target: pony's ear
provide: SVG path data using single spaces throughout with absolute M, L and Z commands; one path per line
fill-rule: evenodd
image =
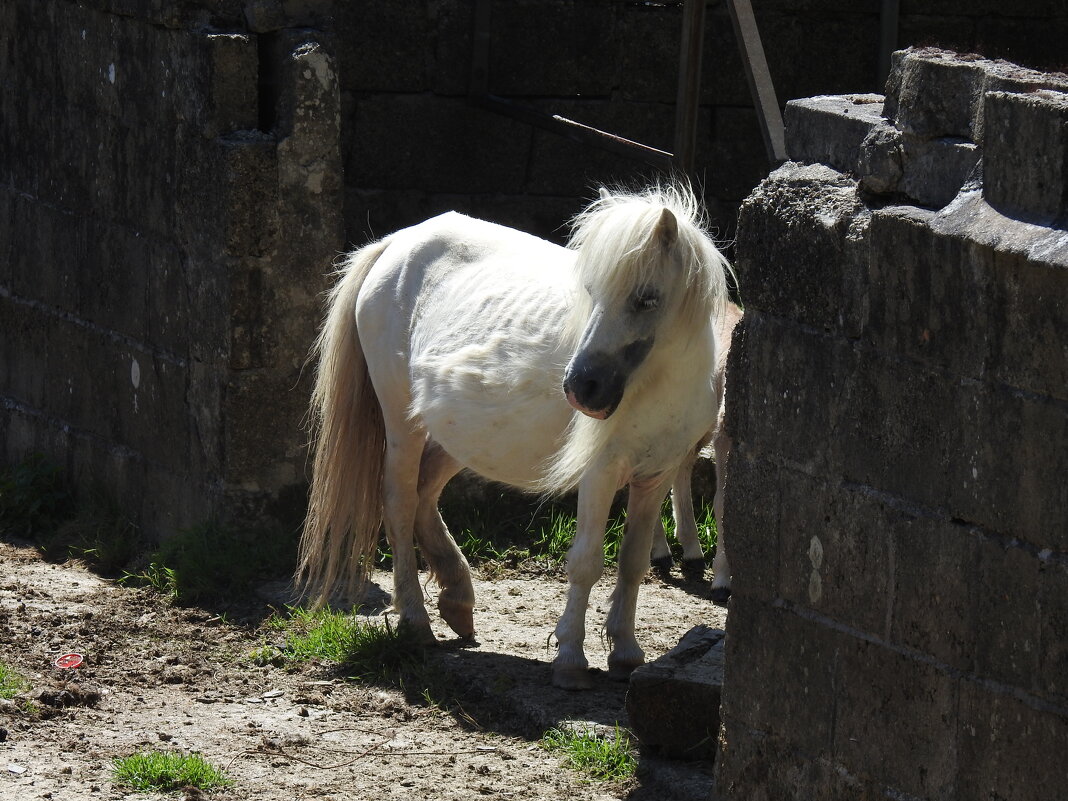
M 608 200 L 611 196 L 610 192 L 603 186 L 599 188 L 599 194 L 600 200 Z
M 676 217 L 669 209 L 665 207 L 662 212 L 653 232 L 653 239 L 657 242 L 665 249 L 669 249 L 674 245 L 678 238 L 678 225 Z

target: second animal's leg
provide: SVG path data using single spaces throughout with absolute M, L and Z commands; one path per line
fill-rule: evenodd
M 567 557 L 568 595 L 564 611 L 559 620 L 555 632 L 558 643 L 558 653 L 552 667 L 552 684 L 567 689 L 588 689 L 593 685 L 583 647 L 585 632 L 585 617 L 591 590 L 603 572 L 605 528 L 612 500 L 619 482 L 617 476 L 610 471 L 589 470 L 579 485 L 577 527 L 575 536 Z M 642 558 L 645 565 L 649 552 L 648 533 Z
M 626 526 L 620 548 L 617 584 L 611 596 L 611 604 L 606 626 L 606 633 L 613 645 L 608 660 L 610 677 L 625 679 L 635 668 L 644 662 L 644 653 L 638 644 L 634 632 L 638 590 L 648 568 L 646 556 L 649 552 L 654 517 L 658 515 L 672 475 L 631 483 L 629 491 Z
M 696 453 L 681 464 L 672 486 L 671 494 L 673 511 L 676 527 L 676 536 L 683 548 L 682 569 L 686 577 L 698 579 L 703 575 L 705 564 L 694 513 L 692 491 L 692 475 Z
M 669 544 L 663 522 L 659 514 L 658 514 L 654 523 L 650 561 L 653 568 L 660 573 L 667 574 L 671 569 L 673 562 Z
M 415 538 L 434 578 L 441 588 L 438 600 L 438 608 L 442 618 L 459 637 L 470 640 L 474 638 L 473 610 L 474 595 L 469 564 L 448 530 L 438 511 L 438 501 L 446 483 L 461 470 L 461 465 L 436 443 L 428 440 L 424 449 L 420 469 L 418 491 L 419 497 L 415 523 Z

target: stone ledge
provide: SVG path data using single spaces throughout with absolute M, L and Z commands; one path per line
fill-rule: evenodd
M 713 761 L 718 744 L 720 698 L 723 680 L 725 632 L 699 624 L 684 635 L 677 646 L 657 660 L 637 668 L 631 676 L 626 706 L 631 727 L 642 746 L 661 756 L 678 759 Z

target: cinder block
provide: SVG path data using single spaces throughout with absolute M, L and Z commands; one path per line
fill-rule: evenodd
M 713 761 L 718 743 L 720 695 L 723 681 L 723 631 L 705 626 L 696 626 L 684 635 L 677 645 L 661 657 L 636 669 L 631 676 L 626 699 L 626 708 L 631 728 L 644 748 L 668 758 Z
M 835 732 L 836 704 L 840 656 L 835 651 L 844 645 L 838 636 L 817 622 L 806 620 L 781 607 L 773 607 L 764 601 L 733 595 L 725 640 L 725 676 L 720 714 L 728 742 L 733 731 L 756 730 L 770 733 L 812 758 L 831 757 Z
M 965 680 L 960 683 L 959 730 L 959 798 L 1003 798 L 1015 801 L 1045 801 L 1063 798 L 1068 787 L 1068 762 L 1064 758 L 1064 749 L 1068 739 L 1068 719 L 1056 709 L 1043 708 L 987 682 Z
M 495 3 L 493 7 L 489 75 L 489 89 L 492 94 L 514 97 L 574 96 L 608 96 L 614 87 L 614 81 L 602 67 L 607 63 L 614 63 L 619 41 L 610 1 L 601 0 L 579 4 L 560 0 L 525 0 L 513 3 Z
M 371 2 L 331 4 L 336 18 L 339 72 L 344 90 L 366 92 L 421 92 L 427 89 L 427 55 L 434 29 L 428 19 L 426 4 L 397 3 L 386 0 L 372 0 Z
M 461 192 L 466 193 L 496 192 L 515 193 L 523 186 L 532 134 L 530 127 L 518 121 L 487 111 L 473 110 L 466 100 L 441 98 L 421 95 L 374 96 L 358 101 L 353 126 L 358 133 L 346 161 L 346 180 L 348 184 L 399 190 L 418 189 L 433 193 Z M 474 152 L 480 154 L 477 163 L 465 158 L 445 156 Z M 434 146 L 427 146 L 428 135 L 434 139 Z M 388 160 L 380 156 L 385 152 L 394 154 Z
M 951 51 L 934 48 L 920 48 L 895 52 L 892 59 L 891 72 L 887 80 L 885 113 L 899 130 L 922 138 L 957 137 L 974 141 L 973 123 L 977 115 L 985 73 L 979 57 L 963 57 Z
M 865 777 L 867 783 L 905 797 L 926 798 L 952 798 L 957 780 L 957 679 L 927 662 L 911 658 L 865 640 L 838 633 L 833 639 L 838 655 L 834 697 L 835 712 L 834 749 L 835 759 L 852 774 Z
M 932 656 L 935 660 L 962 671 L 974 670 L 977 651 L 989 649 L 988 643 L 979 644 L 978 593 L 993 592 L 975 577 L 979 567 L 979 551 L 981 536 L 974 528 L 935 518 L 888 511 L 887 526 L 893 541 L 890 595 L 892 606 L 888 639 L 892 644 Z
M 871 94 L 850 94 L 846 95 L 823 95 L 788 101 L 785 108 L 786 146 L 789 157 L 795 161 L 823 163 L 843 173 L 856 172 L 860 161 L 862 144 L 875 128 L 887 126 L 882 116 L 883 96 Z
M 858 271 L 865 262 L 864 245 L 868 213 L 857 194 L 857 182 L 823 165 L 800 165 L 789 161 L 757 186 L 743 204 L 739 212 L 736 269 L 745 306 L 827 330 L 856 327 L 855 316 L 864 313 L 864 278 Z
M 881 635 L 885 633 L 890 608 L 893 574 L 887 567 L 893 564 L 893 543 L 888 518 L 894 514 L 879 499 L 863 491 L 783 467 L 780 473 L 781 496 L 779 522 L 779 588 L 781 597 L 797 606 L 811 609 L 853 628 Z
M 1040 90 L 1027 94 L 988 92 L 985 96 L 984 177 L 983 189 L 986 200 L 999 211 L 1022 220 L 1045 223 L 1068 218 L 1068 93 Z
M 1040 611 L 1039 625 L 1038 670 L 1035 686 L 1036 694 L 1063 707 L 1068 703 L 1068 567 L 1062 557 L 1055 559 L 1050 551 L 1042 551 L 1038 556 L 1040 563 L 1040 574 L 1038 578 L 1038 603 Z
M 1063 446 L 1068 440 L 1068 411 L 1063 403 L 1002 387 L 976 384 L 962 386 L 956 419 L 960 420 L 961 438 L 951 464 L 951 487 L 949 507 L 953 516 L 998 532 L 1009 532 L 1039 549 L 1049 548 L 1057 552 L 1068 552 L 1068 528 L 1065 524 L 1068 505 L 1068 450 Z
M 993 332 L 989 317 L 989 286 L 993 278 L 994 250 L 959 237 L 932 232 L 935 217 L 930 212 L 910 206 L 894 206 L 873 211 L 869 230 L 870 258 L 868 269 L 870 284 L 870 308 L 865 334 L 879 350 L 914 359 L 920 363 L 946 369 L 957 375 L 976 376 L 983 374 Z
M 752 453 L 745 442 L 736 440 L 729 459 L 726 476 L 727 486 L 724 501 L 723 530 L 732 573 L 731 588 L 733 597 L 759 598 L 766 602 L 778 596 L 779 566 L 780 467 L 769 459 Z
M 863 369 L 850 376 L 841 393 L 840 404 L 842 411 L 837 429 L 837 444 L 843 455 L 841 474 L 845 480 L 905 498 L 926 508 L 937 509 L 947 506 L 953 463 L 949 455 L 958 453 L 961 446 L 961 434 L 958 426 L 946 425 L 945 420 L 959 420 L 963 406 L 960 387 L 946 381 L 941 373 L 867 351 L 857 360 Z

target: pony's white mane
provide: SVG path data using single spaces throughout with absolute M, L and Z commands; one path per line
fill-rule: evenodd
M 680 259 L 685 283 L 684 297 L 678 313 L 668 324 L 684 337 L 700 336 L 708 331 L 709 322 L 724 313 L 727 300 L 726 274 L 732 270 L 709 236 L 703 208 L 689 186 L 681 183 L 658 184 L 639 192 L 602 191 L 601 196 L 573 218 L 568 247 L 578 252 L 576 268 L 577 293 L 576 323 L 580 333 L 590 313 L 588 286 L 597 295 L 628 295 L 647 283 L 665 256 L 655 234 L 665 207 L 675 216 L 678 229 L 676 257 Z M 546 493 L 564 492 L 575 487 L 585 471 L 612 438 L 621 420 L 627 420 L 630 402 L 648 385 L 667 378 L 659 374 L 663 367 L 652 354 L 635 375 L 616 413 L 606 420 L 596 420 L 575 412 L 558 451 L 551 459 L 536 489 Z M 642 465 L 631 466 L 636 474 L 642 474 Z

